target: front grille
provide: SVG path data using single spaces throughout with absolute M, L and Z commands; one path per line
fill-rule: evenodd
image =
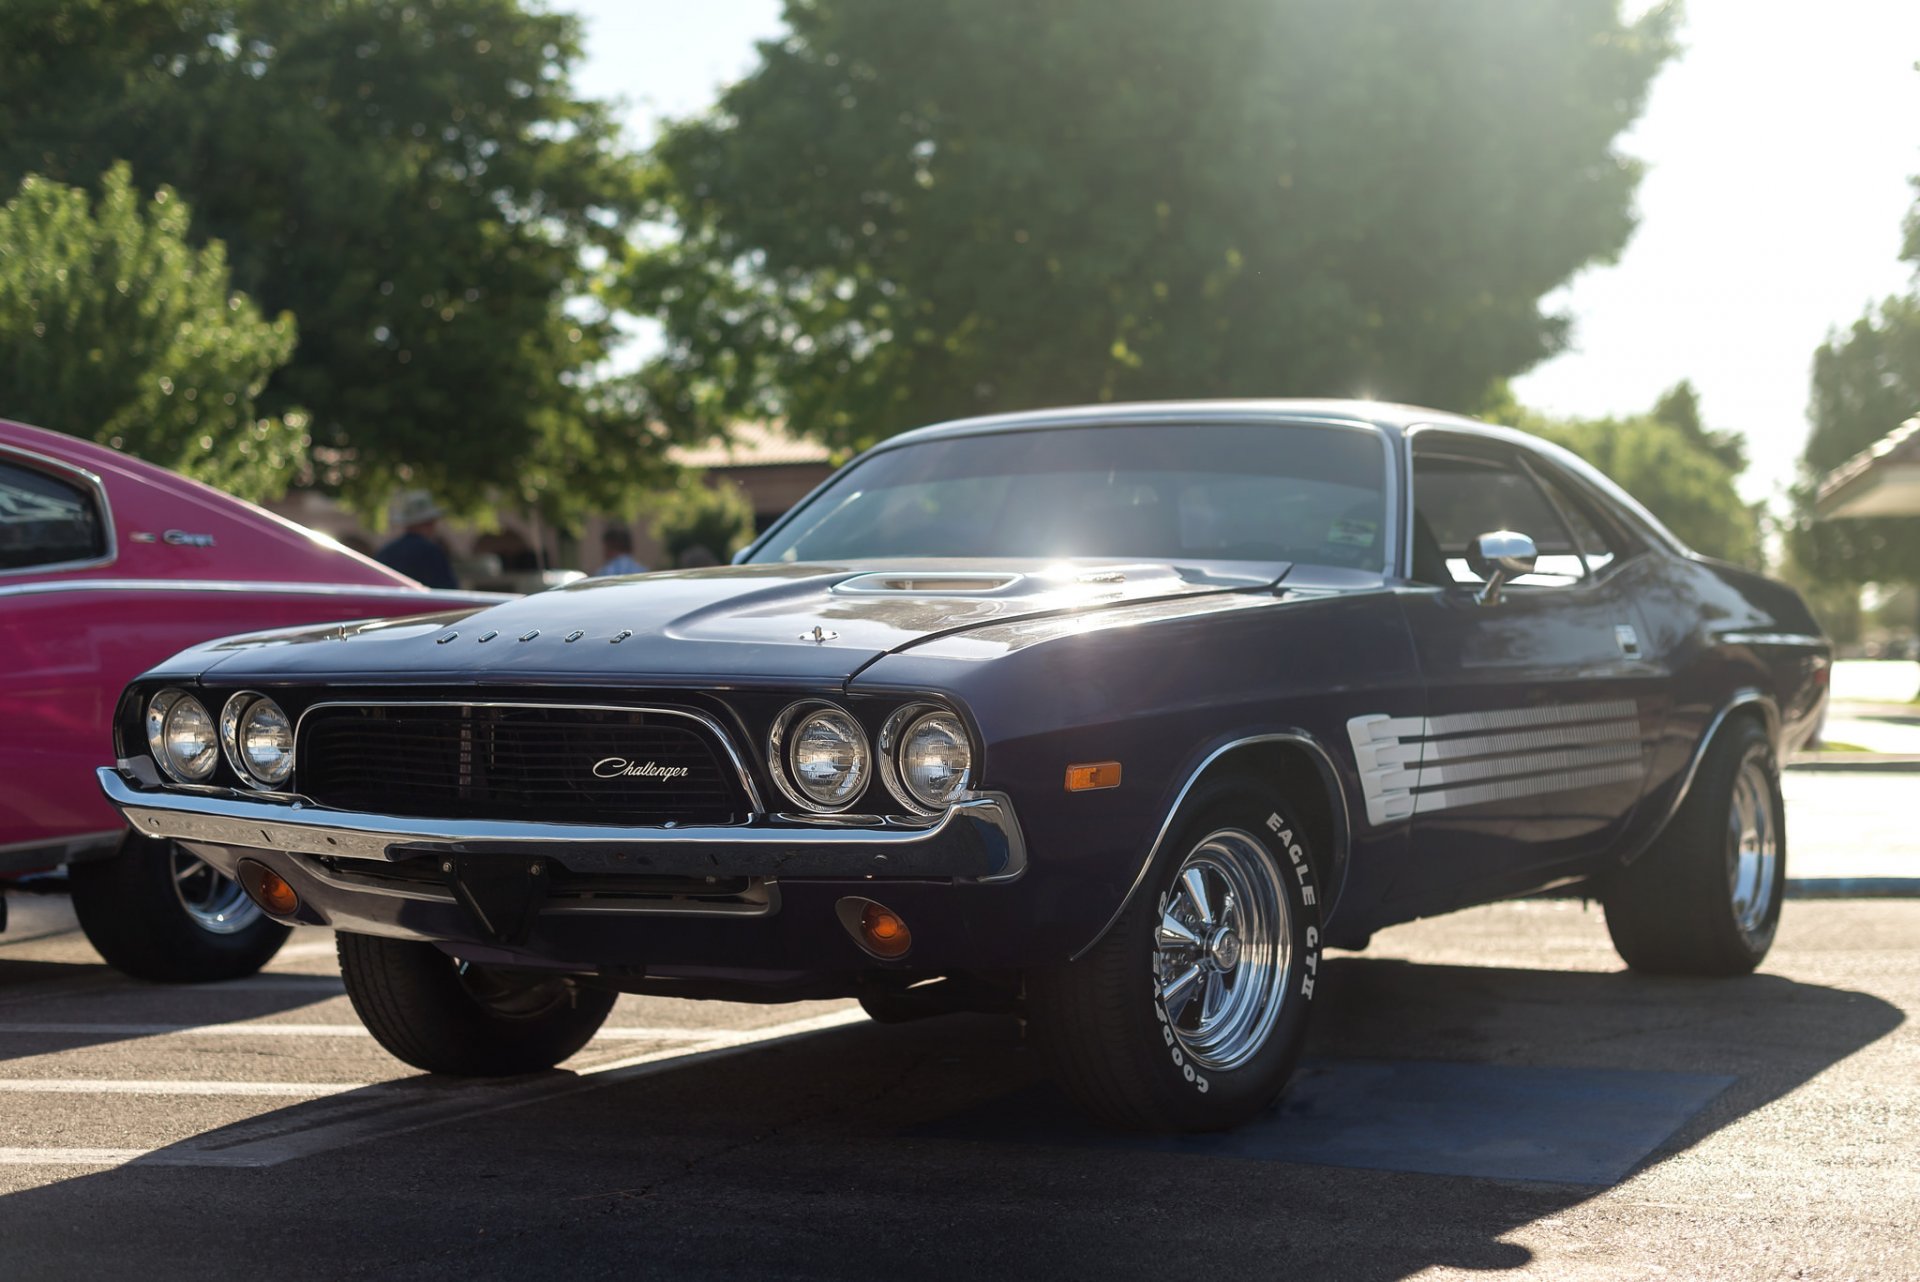
M 651 825 L 670 822 L 722 823 L 745 817 L 749 808 L 737 778 L 704 722 L 662 711 L 581 709 L 557 706 L 441 705 L 326 705 L 310 711 L 302 721 L 296 754 L 298 790 L 324 806 L 404 816 L 495 818 L 546 822 Z

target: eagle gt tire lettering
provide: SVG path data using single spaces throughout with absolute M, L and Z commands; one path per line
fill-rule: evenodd
M 1227 779 L 1205 785 L 1188 800 L 1134 898 L 1102 940 L 1076 963 L 1028 976 L 1028 1008 L 1036 1040 L 1060 1083 L 1085 1108 L 1111 1124 L 1142 1130 L 1197 1131 L 1231 1128 L 1266 1109 L 1279 1097 L 1297 1061 L 1318 976 L 1321 937 L 1318 883 L 1307 839 L 1287 806 L 1274 804 L 1246 781 Z

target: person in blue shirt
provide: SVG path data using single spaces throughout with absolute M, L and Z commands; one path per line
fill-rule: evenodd
M 624 575 L 646 573 L 646 567 L 637 561 L 632 554 L 634 545 L 631 531 L 623 526 L 610 526 L 602 534 L 603 552 L 607 559 L 594 576 Z
M 446 551 L 434 536 L 443 512 L 426 491 L 404 491 L 397 499 L 393 513 L 395 524 L 403 527 L 403 533 L 380 548 L 376 555 L 377 561 L 431 588 L 456 588 L 458 581 Z

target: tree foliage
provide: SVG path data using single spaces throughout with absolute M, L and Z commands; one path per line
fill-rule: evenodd
M 255 402 L 270 375 L 287 361 L 295 345 L 294 325 L 286 313 L 269 322 L 246 296 L 232 292 L 223 248 L 218 242 L 198 250 L 188 243 L 190 209 L 167 187 L 143 202 L 123 165 L 105 175 L 97 210 L 84 190 L 30 176 L 0 211 L 0 414 L 99 440 L 248 498 L 276 497 L 306 456 L 302 416 L 259 417 Z
M 689 551 L 699 546 L 723 564 L 752 538 L 755 515 L 750 501 L 738 485 L 726 480 L 708 481 L 702 474 L 692 471 L 683 474 L 677 487 L 659 494 L 652 504 L 651 532 L 665 551 L 671 564 L 678 565 Z
M 1543 314 L 1539 300 L 1584 265 L 1611 259 L 1629 236 L 1638 166 L 1613 149 L 1671 48 L 1667 7 L 1623 23 L 1615 0 L 1197 0 L 1183 5 L 1154 0 L 788 0 L 786 39 L 763 45 L 758 69 L 725 93 L 715 113 L 670 128 L 656 151 L 655 207 L 676 234 L 636 258 L 627 282 L 636 306 L 663 317 L 670 346 L 649 377 L 663 415 L 710 425 L 742 414 L 782 415 L 798 429 L 844 446 L 952 414 L 1111 398 L 1362 393 L 1459 407 L 1564 345 L 1565 318 Z
M 1740 498 L 1736 482 L 1745 465 L 1744 439 L 1736 433 L 1704 428 L 1697 395 L 1685 381 L 1662 395 L 1651 412 L 1626 418 L 1556 419 L 1509 407 L 1497 417 L 1570 449 L 1622 486 L 1691 547 L 1702 554 L 1757 568 L 1764 563 L 1759 512 Z
M 638 206 L 638 170 L 604 107 L 578 98 L 568 78 L 579 53 L 578 20 L 502 0 L 0 0 L 0 184 L 30 170 L 90 182 L 115 158 L 127 158 L 139 183 L 172 183 L 197 211 L 196 234 L 226 241 L 235 282 L 267 307 L 296 313 L 303 337 L 293 360 L 265 389 L 267 408 L 306 407 L 322 476 L 371 509 L 397 484 L 430 487 L 457 506 L 480 507 L 497 494 L 554 508 L 611 503 L 657 475 L 660 444 L 629 405 L 604 400 L 590 378 L 613 332 L 605 309 L 590 305 L 602 265 L 625 244 L 622 223 Z
M 1920 582 L 1920 517 L 1814 520 L 1813 501 L 1821 478 L 1920 412 L 1920 290 L 1906 296 L 1888 299 L 1854 324 L 1845 334 L 1832 336 L 1814 355 L 1810 412 L 1812 423 L 1802 462 L 1802 481 L 1796 492 L 1796 522 L 1792 532 L 1795 556 L 1817 575 L 1850 584 Z M 1920 266 L 1920 206 L 1916 206 L 1906 256 Z

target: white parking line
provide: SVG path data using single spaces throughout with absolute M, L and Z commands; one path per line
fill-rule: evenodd
M 0 1165 L 52 1165 L 115 1166 L 124 1165 L 143 1156 L 147 1150 L 100 1148 L 40 1148 L 0 1147 Z
M 387 1084 L 350 1083 L 343 1084 L 254 1082 L 105 1079 L 0 1079 L 0 1092 L 78 1094 L 152 1094 L 156 1095 L 321 1097 L 351 1092 L 391 1089 Z
M 327 939 L 309 942 L 287 943 L 275 955 L 275 960 L 280 960 L 319 956 L 334 956 L 338 947 L 330 935 Z
M 158 1023 L 0 1022 L 0 1034 L 120 1037 L 189 1036 L 294 1036 L 371 1037 L 362 1024 L 231 1022 L 202 1024 Z M 712 1035 L 701 1029 L 635 1026 L 608 1026 L 595 1033 L 595 1040 L 705 1041 Z
M 38 1164 L 96 1166 L 137 1165 L 248 1168 L 271 1166 L 375 1138 L 383 1138 L 596 1089 L 817 1034 L 866 1020 L 862 1010 L 849 1009 L 766 1027 L 705 1034 L 683 1030 L 602 1030 L 621 1035 L 669 1034 L 694 1044 L 650 1051 L 577 1072 L 544 1074 L 534 1078 L 484 1083 L 416 1079 L 358 1087 L 265 1083 L 88 1083 L 91 1088 L 110 1091 L 222 1088 L 204 1093 L 245 1094 L 307 1094 L 323 1107 L 310 1119 L 273 1112 L 192 1139 L 154 1149 L 0 1147 L 0 1165 Z M 46 1029 L 95 1031 L 115 1027 L 200 1032 L 211 1030 L 250 1032 L 267 1029 L 355 1028 L 347 1025 L 4 1025 L 0 1032 Z

